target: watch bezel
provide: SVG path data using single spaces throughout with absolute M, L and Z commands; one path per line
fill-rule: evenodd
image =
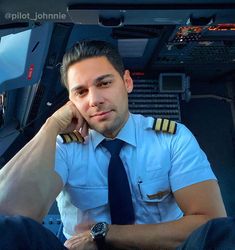
M 108 231 L 108 224 L 105 222 L 99 222 L 95 224 L 91 227 L 90 233 L 92 237 L 93 240 L 95 240 L 99 238 L 104 238 L 106 235 Z M 97 230 L 96 228 L 101 226 L 102 224 L 102 228 L 98 231 L 95 230 Z

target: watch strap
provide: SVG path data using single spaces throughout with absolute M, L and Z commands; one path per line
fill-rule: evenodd
M 107 250 L 105 242 L 105 237 L 97 237 L 94 241 L 96 242 L 97 248 L 99 250 Z
M 92 226 L 91 231 L 90 233 L 92 237 L 96 244 L 98 250 L 103 250 L 107 249 L 106 244 L 105 237 L 107 233 L 109 228 L 108 229 L 108 224 L 105 222 L 99 222 Z

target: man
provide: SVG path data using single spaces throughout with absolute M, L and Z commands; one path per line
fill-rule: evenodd
M 64 233 L 68 240 L 64 243 L 68 249 L 98 249 L 102 249 L 106 246 L 118 249 L 173 249 L 185 240 L 192 231 L 204 223 L 213 218 L 226 216 L 226 214 L 217 182 L 205 155 L 200 148 L 190 131 L 181 124 L 177 124 L 176 134 L 157 132 L 153 129 L 154 118 L 131 114 L 128 110 L 128 94 L 133 90 L 133 82 L 128 70 L 124 70 L 121 58 L 113 47 L 105 42 L 97 41 L 89 41 L 76 44 L 72 49 L 65 54 L 61 69 L 62 81 L 68 89 L 70 101 L 51 116 L 32 140 L 1 170 L 0 181 L 0 205 L 0 213 L 12 215 L 17 214 L 29 217 L 40 222 L 47 212 L 56 196 L 60 193 L 57 201 L 64 227 Z M 115 195 L 112 189 L 115 184 L 109 182 L 115 181 L 116 174 L 108 174 L 115 164 L 114 172 L 119 164 L 123 166 L 128 183 L 124 191 L 124 177 L 117 179 L 122 183 Z M 63 144 L 61 138 L 56 139 L 59 134 L 65 134 L 75 130 L 79 131 L 86 141 L 78 143 Z M 107 145 L 107 141 L 121 142 L 120 152 L 116 156 Z M 123 203 L 117 202 L 118 212 L 112 204 L 119 199 L 127 199 Z M 94 241 L 90 234 L 90 226 L 99 223 L 91 231 Z M 125 209 L 129 209 L 129 217 L 125 218 Z M 116 222 L 115 216 L 120 217 L 116 221 L 124 219 L 121 223 Z M 78 131 L 70 137 L 79 136 Z M 130 192 L 131 199 L 126 198 Z M 124 215 L 119 216 L 124 209 Z M 127 196 L 122 198 L 123 193 Z

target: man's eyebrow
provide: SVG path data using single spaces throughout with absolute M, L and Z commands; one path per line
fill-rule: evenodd
M 72 92 L 77 91 L 84 88 L 83 86 L 76 86 L 72 88 L 71 91 Z
M 106 79 L 107 78 L 114 78 L 114 75 L 112 74 L 104 74 L 106 75 L 102 75 L 98 77 L 94 80 L 93 84 L 96 84 Z M 85 88 L 85 87 L 81 85 L 78 85 L 74 87 L 71 89 L 71 92 L 78 91 Z

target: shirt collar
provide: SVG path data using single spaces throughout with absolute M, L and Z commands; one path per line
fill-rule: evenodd
M 124 126 L 120 131 L 116 137 L 117 138 L 122 140 L 131 145 L 136 146 L 136 140 L 135 125 L 133 117 L 131 113 L 129 113 L 129 116 L 127 121 Z M 105 138 L 103 135 L 98 132 L 94 130 L 90 130 L 90 135 L 92 143 L 95 149 Z

